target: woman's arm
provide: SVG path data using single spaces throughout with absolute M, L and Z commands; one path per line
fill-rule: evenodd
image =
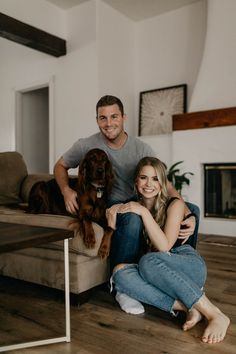
M 188 239 L 194 232 L 196 224 L 196 220 L 194 216 L 192 216 L 181 223 L 186 226 L 184 227 L 186 228 L 180 229 L 179 236 L 180 239 L 183 239 L 183 243 L 185 243 Z M 171 183 L 168 180 L 167 185 L 168 195 L 171 197 L 176 197 L 182 200 L 183 200 L 182 196 L 178 193 Z M 187 205 L 184 203 L 185 208 L 184 215 L 186 216 L 191 213 L 191 212 Z
M 149 210 L 145 207 L 136 202 L 130 202 L 123 205 L 119 207 L 119 213 L 133 212 L 141 216 L 147 233 L 150 240 L 154 247 L 163 252 L 168 251 L 172 248 L 178 237 L 179 232 L 181 223 L 184 217 L 184 202 L 181 200 L 174 200 L 168 208 L 167 213 L 167 218 L 163 232 L 154 219 Z

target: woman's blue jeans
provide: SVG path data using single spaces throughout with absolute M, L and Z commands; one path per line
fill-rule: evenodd
M 124 214 L 117 214 L 117 226 L 112 238 L 111 248 L 110 255 L 110 266 L 111 272 L 115 266 L 120 263 L 137 263 L 140 255 L 140 251 L 142 240 L 143 225 L 142 220 L 137 214 L 131 213 Z M 197 217 L 196 220 L 196 225 L 194 233 L 192 236 L 190 236 L 186 244 L 190 244 L 192 247 L 196 248 L 198 230 L 199 220 L 199 208 L 195 205 L 187 202 L 190 211 L 195 213 Z M 177 241 L 176 245 L 181 245 L 182 240 Z
M 188 245 L 183 245 L 173 249 L 169 252 L 152 252 L 148 253 L 141 258 L 138 264 L 128 264 L 114 273 L 112 278 L 116 291 L 127 294 L 129 296 L 144 303 L 155 306 L 160 309 L 168 312 L 173 313 L 172 308 L 175 300 L 180 300 L 189 310 L 198 301 L 203 294 L 203 287 L 205 283 L 207 271 L 204 261 L 195 249 Z
M 126 213 L 124 214 L 118 214 L 117 217 L 116 230 L 112 236 L 112 240 L 110 254 L 110 266 L 111 272 L 115 266 L 120 263 L 136 263 L 138 260 L 140 252 L 143 228 L 143 225 L 141 217 L 134 213 Z

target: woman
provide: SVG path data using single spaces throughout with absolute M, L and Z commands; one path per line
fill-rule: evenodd
M 115 229 L 117 213 L 123 213 L 132 212 L 138 214 L 142 219 L 145 228 L 144 235 L 146 247 L 145 253 L 140 259 L 138 264 L 120 264 L 115 267 L 112 278 L 117 294 L 116 298 L 124 311 L 131 313 L 143 313 L 142 305 L 139 301 L 155 306 L 174 315 L 176 311 L 183 311 L 187 313 L 186 321 L 183 326 L 183 330 L 189 330 L 204 317 L 207 319 L 208 323 L 201 340 L 206 343 L 217 343 L 223 340 L 230 322 L 229 318 L 210 302 L 204 293 L 203 288 L 206 278 L 206 266 L 200 255 L 189 245 L 177 245 L 177 239 L 181 223 L 184 218 L 184 203 L 181 199 L 168 197 L 166 185 L 167 181 L 165 166 L 159 159 L 151 157 L 145 157 L 138 164 L 135 175 L 135 187 L 139 197 L 139 201 L 113 205 L 107 212 L 108 225 Z

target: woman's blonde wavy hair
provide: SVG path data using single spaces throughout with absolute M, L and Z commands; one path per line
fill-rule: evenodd
M 142 158 L 139 162 L 136 168 L 134 178 L 136 193 L 137 193 L 139 198 L 142 199 L 142 197 L 138 192 L 136 188 L 136 185 L 137 179 L 140 174 L 140 172 L 144 166 L 151 166 L 155 169 L 160 185 L 160 191 L 156 197 L 156 198 L 153 209 L 151 212 L 154 218 L 160 227 L 163 228 L 165 224 L 166 218 L 166 208 L 169 198 L 167 190 L 167 182 L 166 167 L 164 163 L 160 160 L 158 158 L 152 157 L 147 156 L 147 157 Z

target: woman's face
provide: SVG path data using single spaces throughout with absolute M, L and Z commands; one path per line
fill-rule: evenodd
M 152 166 L 146 165 L 141 169 L 136 181 L 136 187 L 138 192 L 146 199 L 155 198 L 159 192 L 161 188 L 161 186 L 158 179 L 156 171 Z

